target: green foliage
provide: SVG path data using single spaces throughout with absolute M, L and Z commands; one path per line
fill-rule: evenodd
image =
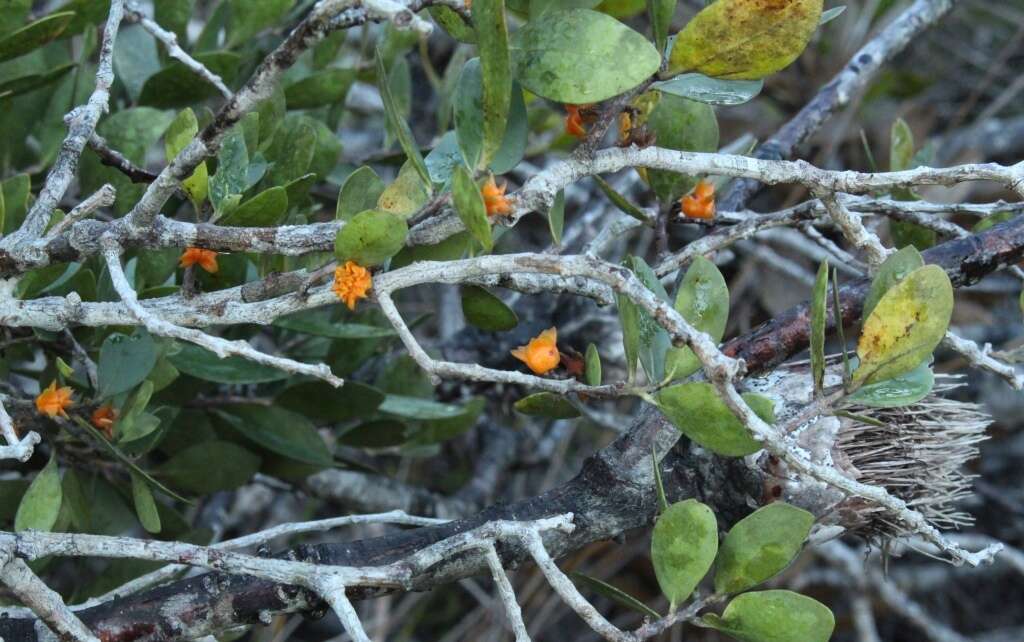
M 153 368 L 157 359 L 157 346 L 147 331 L 139 328 L 130 335 L 114 333 L 107 336 L 102 345 L 97 366 L 99 382 L 99 397 L 109 397 L 129 390 L 145 379 Z
M 494 332 L 500 332 L 510 330 L 518 325 L 518 318 L 515 312 L 494 295 L 482 287 L 476 286 L 462 286 L 461 291 L 461 298 L 462 310 L 467 322 L 483 330 Z
M 352 217 L 338 232 L 335 243 L 335 255 L 340 261 L 351 260 L 364 267 L 378 265 L 393 256 L 402 248 L 409 228 L 402 219 L 390 213 L 376 210 L 367 210 Z
M 724 334 L 728 318 L 730 301 L 728 287 L 722 274 L 712 262 L 702 256 L 696 256 L 686 272 L 677 291 L 674 307 L 692 327 L 709 335 L 714 342 L 720 342 Z M 684 378 L 697 371 L 702 366 L 691 348 L 671 348 L 666 358 L 666 369 L 669 379 Z
M 775 502 L 762 507 L 733 526 L 723 541 L 718 557 L 715 579 L 715 591 L 721 593 L 736 593 L 747 590 L 769 579 L 784 569 L 797 555 L 815 520 L 811 513 L 782 502 Z
M 657 393 L 656 401 L 659 408 L 678 430 L 698 444 L 720 455 L 739 457 L 761 450 L 761 444 L 754 439 L 721 398 L 712 384 L 700 382 L 677 384 Z M 759 417 L 767 423 L 774 423 L 773 401 L 754 393 L 745 393 L 743 398 Z
M 540 392 L 523 397 L 514 403 L 515 410 L 526 415 L 537 416 L 555 419 L 569 419 L 579 417 L 580 413 L 578 409 L 562 396 L 549 392 Z
M 659 147 L 696 152 L 717 152 L 719 140 L 719 127 L 713 108 L 707 104 L 686 99 L 673 94 L 655 92 L 652 96 L 657 102 L 646 121 L 647 128 L 655 135 Z M 693 189 L 697 182 L 698 178 L 664 170 L 646 170 L 647 179 L 660 201 L 665 204 L 678 200 L 682 195 Z
M 677 36 L 669 58 L 668 73 L 672 75 L 683 72 L 694 71 L 713 77 L 743 80 L 756 80 L 781 70 L 793 62 L 803 51 L 820 22 L 823 0 L 785 0 L 781 2 L 762 2 L 758 0 L 717 0 L 695 16 Z
M 49 531 L 56 524 L 62 501 L 62 489 L 57 460 L 54 454 L 46 465 L 35 477 L 22 497 L 14 519 L 14 531 L 31 530 Z
M 758 592 L 745 593 L 732 600 L 721 617 L 706 614 L 703 619 L 704 625 L 724 632 L 742 642 L 790 642 L 797 639 L 803 642 L 828 642 L 835 627 L 834 617 L 829 609 L 814 599 L 789 591 L 781 590 L 771 590 Z
M 452 178 L 452 199 L 457 213 L 464 226 L 483 248 L 485 252 L 490 252 L 493 248 L 493 240 L 490 221 L 488 217 L 484 200 L 480 190 L 469 171 L 464 166 L 460 165 L 455 168 Z
M 822 391 L 825 368 L 825 334 L 827 321 L 828 285 L 829 268 L 827 260 L 823 260 L 817 274 L 813 291 L 810 315 L 811 336 L 810 341 L 810 357 L 813 381 L 815 392 L 820 395 Z
M 709 507 L 693 499 L 689 499 L 672 505 L 659 516 L 652 533 L 651 557 L 657 579 L 663 593 L 670 600 L 670 610 L 673 610 L 691 595 L 697 585 L 710 569 L 718 550 L 718 534 L 716 517 Z

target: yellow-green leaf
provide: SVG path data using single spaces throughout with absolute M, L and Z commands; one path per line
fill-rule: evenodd
M 487 216 L 485 203 L 478 187 L 469 172 L 463 165 L 458 165 L 453 173 L 452 180 L 452 198 L 457 213 L 466 228 L 488 253 L 493 247 L 493 239 L 490 221 Z
M 865 322 L 857 349 L 860 364 L 854 375 L 854 382 L 858 384 L 874 383 L 902 375 L 919 366 L 932 352 L 944 336 L 950 322 L 954 301 L 951 282 L 940 266 L 928 265 L 914 271 L 886 292 Z
M 822 392 L 825 368 L 825 333 L 827 318 L 828 263 L 827 259 L 821 263 L 814 286 L 811 310 L 811 316 L 810 357 L 814 388 L 818 394 Z
M 672 48 L 666 75 L 695 71 L 712 77 L 753 80 L 763 78 L 788 66 L 803 52 L 819 23 L 824 0 L 718 0 L 696 15 L 678 35 Z
M 657 394 L 657 405 L 674 426 L 694 442 L 718 454 L 728 456 L 744 456 L 760 450 L 761 446 L 719 396 L 713 385 L 705 382 L 690 382 L 669 387 Z M 772 400 L 754 393 L 745 393 L 743 399 L 761 419 L 769 423 L 774 423 L 774 409 Z
M 132 492 L 135 509 L 140 522 L 147 532 L 158 534 L 161 530 L 161 522 L 157 505 L 148 484 L 142 476 L 132 473 Z
M 828 642 L 834 629 L 835 623 L 833 614 L 827 607 L 811 598 L 787 590 L 770 590 L 742 594 L 732 600 L 720 617 L 711 613 L 702 618 L 704 625 L 722 631 L 743 642 Z
M 15 531 L 32 530 L 48 531 L 52 529 L 58 518 L 62 501 L 62 487 L 56 456 L 51 456 L 49 462 L 35 477 L 23 496 L 16 512 L 14 523 Z
M 799 552 L 810 531 L 815 519 L 811 513 L 783 502 L 775 502 L 759 509 L 734 525 L 723 541 L 718 557 L 715 579 L 715 590 L 719 593 L 735 593 L 747 590 L 771 578 L 788 566 Z
M 165 133 L 165 155 L 167 162 L 171 162 L 189 143 L 199 133 L 198 121 L 191 108 L 186 108 L 178 114 Z M 208 171 L 205 161 L 198 165 L 189 178 L 182 181 L 182 186 L 193 202 L 194 206 L 198 209 L 206 198 L 208 193 Z

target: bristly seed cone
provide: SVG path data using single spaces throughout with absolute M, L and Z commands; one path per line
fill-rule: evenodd
M 972 523 L 973 518 L 958 508 L 959 501 L 972 493 L 971 487 L 974 476 L 965 472 L 964 465 L 978 455 L 978 443 L 986 439 L 985 430 L 992 420 L 979 405 L 947 398 L 942 395 L 960 386 L 954 378 L 939 375 L 933 392 L 919 402 L 904 407 L 885 409 L 851 406 L 850 412 L 878 421 L 878 425 L 842 417 L 832 456 L 839 469 L 861 482 L 883 487 L 891 494 L 901 499 L 940 529 L 955 529 Z M 907 534 L 903 526 L 891 518 L 885 509 L 855 497 L 842 502 L 838 508 L 840 520 L 848 529 L 878 544 Z

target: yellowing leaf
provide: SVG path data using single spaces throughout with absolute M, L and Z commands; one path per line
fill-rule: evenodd
M 952 286 L 947 275 L 939 266 L 928 265 L 911 272 L 906 278 L 890 288 L 877 304 L 865 322 L 856 350 L 861 364 L 853 376 L 856 384 L 873 383 L 893 378 L 911 371 L 928 358 L 945 333 L 950 321 L 954 302 Z
M 781 70 L 796 60 L 806 47 L 820 20 L 823 4 L 823 0 L 717 0 L 694 17 L 678 35 L 671 51 L 666 75 L 670 76 L 685 72 L 695 71 L 712 77 L 747 80 L 756 80 Z

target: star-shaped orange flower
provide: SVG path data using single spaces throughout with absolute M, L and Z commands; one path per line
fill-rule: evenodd
M 93 426 L 102 431 L 108 439 L 113 439 L 113 427 L 114 423 L 117 418 L 117 411 L 111 404 L 105 404 L 96 408 L 91 415 L 91 422 Z
M 715 192 L 715 187 L 710 181 L 700 181 L 694 189 L 693 193 L 682 197 L 681 202 L 681 209 L 683 214 L 689 218 L 704 219 L 713 219 L 716 213 Z
M 57 387 L 57 382 L 54 381 L 36 397 L 35 402 L 38 412 L 52 418 L 58 416 L 66 418 L 68 417 L 66 410 L 71 407 L 74 403 L 72 399 L 73 392 L 70 387 Z
M 487 215 L 509 215 L 512 211 L 512 205 L 510 199 L 504 195 L 508 185 L 498 186 L 493 176 L 490 176 L 481 188 L 481 192 L 485 205 Z

